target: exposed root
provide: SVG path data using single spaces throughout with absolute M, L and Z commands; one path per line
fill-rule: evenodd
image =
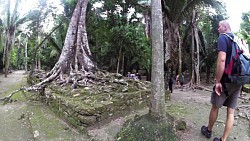
M 24 91 L 25 89 L 25 87 L 21 87 L 20 89 L 14 91 L 10 94 L 7 96 L 0 99 L 0 101 L 4 101 L 2 102 L 7 103 L 12 102 L 11 98 L 12 96 L 20 91 Z M 24 93 L 23 92 L 23 94 L 24 94 Z M 26 97 L 26 96 L 25 95 L 25 97 Z
M 212 92 L 213 90 L 206 87 L 202 85 L 197 85 L 190 82 L 182 86 L 178 85 L 174 87 L 178 89 L 179 88 L 183 90 L 183 89 L 187 90 L 191 90 L 196 91 L 198 89 L 199 90 L 203 90 L 207 91 Z
M 59 76 L 60 72 L 60 69 L 57 70 L 57 71 L 50 75 L 50 76 L 39 83 L 32 86 L 27 89 L 28 91 L 37 90 L 44 89 L 48 83 L 53 82 L 51 81 L 55 80 L 56 77 Z
M 43 92 L 47 86 L 51 83 L 54 83 L 51 85 L 56 85 L 62 87 L 66 86 L 67 85 L 71 85 L 71 90 L 78 88 L 78 87 L 89 88 L 91 87 L 95 92 L 101 91 L 110 92 L 114 91 L 114 90 L 118 92 L 125 92 L 129 91 L 129 87 L 136 91 L 137 90 L 145 90 L 149 88 L 150 84 L 149 82 L 145 81 L 134 80 L 126 77 L 123 77 L 121 74 L 105 72 L 101 71 L 96 71 L 96 73 L 95 74 L 86 72 L 78 72 L 70 73 L 70 75 L 60 75 L 60 69 L 55 70 L 54 68 L 53 70 L 49 72 L 50 76 L 46 75 L 47 74 L 41 71 L 36 71 L 39 73 L 33 73 L 33 76 L 30 76 L 31 83 L 38 83 L 27 88 L 26 87 L 22 87 L 19 89 L 13 92 L 9 95 L 1 99 L 0 100 L 1 101 L 10 101 L 11 97 L 16 93 L 22 90 L 24 94 L 29 91 Z

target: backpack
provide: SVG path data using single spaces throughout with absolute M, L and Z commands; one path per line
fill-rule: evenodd
M 232 42 L 232 50 L 231 52 L 229 64 L 226 64 L 224 72 L 228 77 L 231 83 L 242 85 L 249 83 L 250 77 L 249 79 L 250 73 L 250 55 L 248 46 L 243 45 L 242 41 L 240 40 L 235 36 L 234 35 L 234 39 L 230 36 L 228 34 L 224 33 Z

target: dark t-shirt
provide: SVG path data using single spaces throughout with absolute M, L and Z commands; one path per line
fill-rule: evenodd
M 229 46 L 230 48 L 232 43 L 229 37 L 226 37 L 228 36 L 224 34 L 220 34 L 218 40 L 217 45 L 217 49 L 218 53 L 220 51 L 226 52 L 228 55 L 227 50 Z M 231 33 L 226 33 L 233 38 L 234 38 L 234 35 Z
M 217 52 L 222 51 L 226 53 L 226 64 L 229 64 L 230 60 L 230 58 L 232 50 L 232 43 L 231 39 L 224 34 L 220 34 L 217 42 Z M 225 82 L 231 83 L 230 82 L 230 81 L 227 76 L 226 74 L 223 74 L 222 80 L 220 81 Z M 234 38 L 234 35 L 231 33 L 226 33 L 233 38 Z

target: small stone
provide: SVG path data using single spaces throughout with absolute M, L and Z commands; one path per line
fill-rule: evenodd
M 39 133 L 36 129 L 34 132 L 34 138 L 37 138 L 39 135 Z

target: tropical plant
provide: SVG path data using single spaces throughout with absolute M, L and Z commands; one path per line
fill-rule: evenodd
M 224 13 L 225 11 L 223 5 L 219 2 L 215 0 L 184 0 L 180 1 L 170 0 L 164 0 L 163 3 L 164 23 L 164 37 L 165 41 L 168 45 L 168 48 L 166 48 L 166 53 L 165 57 L 166 61 L 170 59 L 171 65 L 175 71 L 178 68 L 179 71 L 177 73 L 181 74 L 182 70 L 182 64 L 181 53 L 182 39 L 180 33 L 180 26 L 186 23 L 190 23 L 187 21 L 190 21 L 192 13 L 194 9 L 199 9 L 199 6 L 203 7 L 205 6 L 217 9 L 218 14 L 219 12 Z M 194 23 L 190 22 L 191 23 L 191 27 L 193 27 L 193 25 L 197 25 Z M 198 18 L 197 15 L 193 21 L 194 22 L 196 22 L 196 18 Z M 193 36 L 197 36 L 194 33 Z M 196 43 L 197 46 L 200 43 Z
M 5 76 L 6 78 L 8 74 L 9 65 L 10 61 L 10 56 L 11 50 L 15 41 L 15 38 L 16 30 L 19 26 L 25 22 L 26 22 L 27 18 L 25 17 L 23 17 L 21 18 L 17 11 L 20 3 L 20 0 L 15 0 L 14 3 L 14 8 L 12 12 L 11 9 L 11 4 L 13 4 L 9 1 L 11 0 L 7 0 L 5 4 L 6 4 L 6 14 L 3 19 L 5 19 L 1 22 L 3 23 L 2 29 L 3 28 L 5 32 L 3 32 L 4 34 L 4 49 L 3 60 Z
M 150 72 L 151 60 L 150 58 L 151 50 L 149 42 L 149 39 L 146 38 L 147 36 L 144 31 L 144 27 L 140 21 L 141 19 L 134 15 L 142 11 L 142 5 L 140 5 L 138 1 L 125 1 L 127 2 L 119 1 L 104 1 L 102 7 L 94 9 L 94 11 L 89 11 L 88 13 L 89 17 L 87 21 L 89 37 L 90 48 L 94 55 L 94 58 L 99 66 L 102 66 L 112 72 L 116 72 L 126 74 L 126 72 L 141 69 L 146 69 L 149 74 Z M 129 17 L 130 13 L 131 15 L 130 9 L 135 8 L 134 13 Z M 104 16 L 105 11 L 110 11 Z M 123 9 L 119 13 L 119 8 Z M 144 54 L 140 53 L 143 52 Z
M 250 11 L 248 12 L 242 13 L 242 21 L 240 25 L 240 31 L 239 33 L 242 39 L 243 39 L 248 43 L 246 44 L 250 45 Z

